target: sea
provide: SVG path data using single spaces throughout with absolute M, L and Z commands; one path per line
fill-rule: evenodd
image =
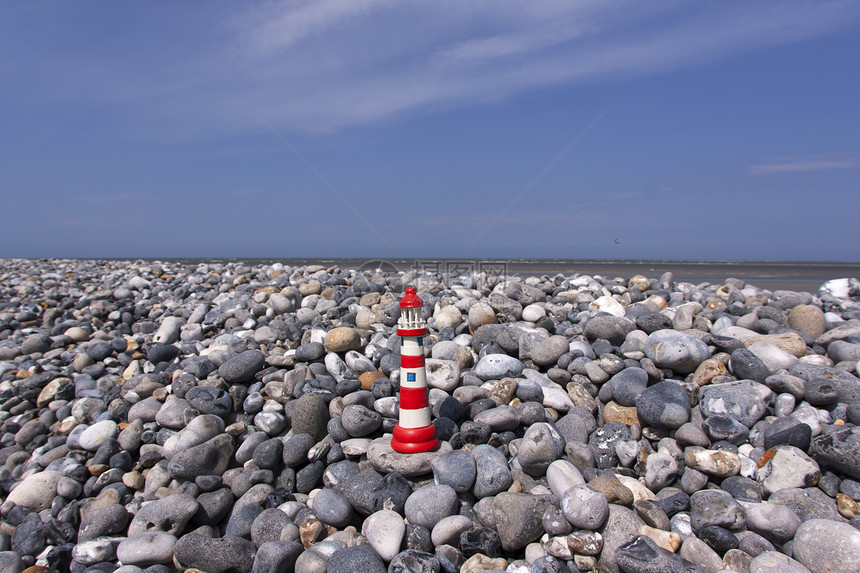
M 326 267 L 337 266 L 341 268 L 376 269 L 393 272 L 414 270 L 418 269 L 432 272 L 461 274 L 479 271 L 498 275 L 539 276 L 572 275 L 577 274 L 627 278 L 637 275 L 656 278 L 666 272 L 673 272 L 675 282 L 723 284 L 727 278 L 736 278 L 756 287 L 772 290 L 786 290 L 816 292 L 826 281 L 839 278 L 860 278 L 860 262 L 711 261 L 673 260 L 627 260 L 499 259 L 364 258 L 288 258 L 280 259 L 244 258 L 208 259 L 166 259 L 192 264 L 203 262 L 244 262 L 250 264 L 268 264 L 279 263 L 289 266 L 322 265 Z

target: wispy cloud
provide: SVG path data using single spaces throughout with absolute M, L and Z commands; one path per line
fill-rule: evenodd
M 60 37 L 65 29 L 67 51 L 44 53 L 51 66 L 47 73 L 34 74 L 31 66 L 4 65 L 5 85 L 25 84 L 42 98 L 109 107 L 119 119 L 133 125 L 132 133 L 152 132 L 184 137 L 261 131 L 258 112 L 287 132 L 328 132 L 408 114 L 475 105 L 549 87 L 646 75 L 696 65 L 767 46 L 813 37 L 858 21 L 860 4 L 843 0 L 787 1 L 777 3 L 604 0 L 558 0 L 397 2 L 393 0 L 272 0 L 228 6 L 226 12 L 175 9 L 171 24 L 147 50 L 145 59 L 76 40 L 88 30 L 59 27 Z M 117 38 L 146 36 L 131 17 L 124 13 L 113 30 Z M 83 18 L 81 26 L 100 26 Z
M 378 0 L 332 1 L 297 8 L 290 1 L 266 6 L 270 17 L 257 26 L 238 30 L 236 39 L 257 38 L 256 47 L 268 46 L 273 80 L 285 88 L 275 99 L 256 91 L 241 94 L 242 106 L 251 94 L 274 115 L 274 120 L 296 130 L 327 131 L 430 108 L 464 106 L 556 85 L 654 73 L 714 60 L 767 45 L 794 41 L 830 30 L 857 16 L 857 6 L 844 2 L 760 4 L 700 4 L 695 7 L 669 0 L 645 4 L 623 0 L 611 2 L 486 2 L 464 3 L 447 0 L 408 7 Z M 311 58 L 319 67 L 313 71 L 286 62 Z M 284 85 L 291 73 L 306 81 L 299 85 Z M 311 22 L 308 28 L 296 33 L 295 22 Z
M 305 0 L 298 2 L 277 2 L 269 1 L 256 8 L 236 16 L 234 22 L 241 41 L 258 53 L 281 52 L 293 45 L 308 38 L 319 37 L 342 25 L 348 25 L 357 18 L 368 15 L 387 4 L 391 4 L 393 0 Z
M 781 158 L 754 165 L 749 168 L 750 173 L 754 175 L 765 175 L 781 173 L 833 170 L 860 168 L 860 156 L 812 156 L 808 157 Z

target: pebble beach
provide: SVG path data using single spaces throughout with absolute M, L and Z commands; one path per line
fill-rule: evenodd
M 860 280 L 835 276 L 813 291 L 769 290 L 731 277 L 695 284 L 678 280 L 669 272 L 620 277 L 576 273 L 521 277 L 474 271 L 462 274 L 282 263 L 5 259 L 0 268 L 0 573 L 92 572 L 319 573 L 441 573 L 499 571 L 518 573 L 809 573 L 860 572 Z M 401 455 L 389 446 L 399 411 L 400 340 L 395 330 L 405 287 L 416 287 L 429 331 L 424 341 L 430 407 L 440 446 L 433 452 Z

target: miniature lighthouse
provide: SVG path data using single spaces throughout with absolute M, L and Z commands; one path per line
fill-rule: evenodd
M 398 322 L 397 334 L 401 337 L 400 402 L 399 422 L 394 428 L 391 446 L 395 451 L 403 453 L 414 453 L 431 451 L 437 447 L 438 443 L 435 426 L 431 423 L 426 378 L 423 338 L 427 333 L 426 324 L 421 315 L 424 302 L 417 296 L 415 288 L 408 287 L 400 303 L 401 316 Z

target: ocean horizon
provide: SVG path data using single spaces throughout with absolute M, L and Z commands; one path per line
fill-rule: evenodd
M 370 270 L 378 268 L 392 272 L 415 270 L 460 274 L 472 272 L 484 272 L 517 276 L 570 275 L 575 274 L 630 278 L 635 275 L 658 277 L 666 272 L 672 272 L 677 282 L 722 284 L 728 278 L 739 279 L 750 285 L 770 290 L 790 290 L 814 292 L 826 281 L 837 278 L 860 277 L 860 262 L 818 261 L 690 260 L 556 259 L 524 258 L 502 259 L 457 258 L 318 257 L 144 257 L 139 260 L 152 261 L 179 262 L 187 264 L 214 263 L 281 264 L 288 266 L 321 265 L 327 267 L 353 268 Z M 138 260 L 133 258 L 108 258 L 103 260 Z

